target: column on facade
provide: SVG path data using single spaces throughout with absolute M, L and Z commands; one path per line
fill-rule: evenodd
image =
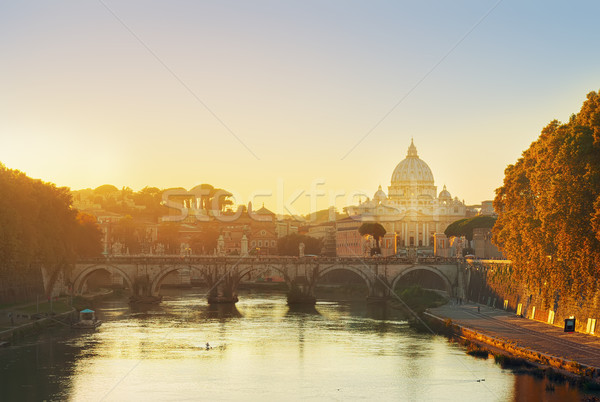
M 401 235 L 402 243 L 405 247 L 406 245 L 406 233 L 405 222 L 402 222 L 401 225 Z
M 415 246 L 418 246 L 419 240 L 419 223 L 417 222 L 415 222 L 415 237 L 414 235 L 415 242 Z
M 426 225 L 426 245 L 429 246 L 430 246 L 430 237 L 429 226 L 429 222 L 427 222 Z

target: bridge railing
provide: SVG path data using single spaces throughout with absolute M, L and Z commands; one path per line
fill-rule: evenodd
M 368 265 L 379 264 L 442 264 L 457 263 L 457 258 L 429 257 L 421 257 L 417 259 L 413 259 L 405 257 L 382 257 L 378 256 L 370 257 L 342 257 L 308 256 L 303 257 L 287 256 L 216 256 L 194 255 L 180 256 L 182 255 L 110 255 L 101 257 L 81 259 L 77 263 L 88 264 L 126 263 L 133 264 L 147 263 L 156 264 L 171 264 L 175 263 L 182 264 L 212 264 L 219 263 L 232 264 L 271 263 L 275 264 L 296 263 L 341 264 L 358 264 L 363 263 Z

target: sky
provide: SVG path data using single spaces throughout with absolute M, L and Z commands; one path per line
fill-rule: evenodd
M 102 0 L 0 1 L 0 163 L 39 179 L 75 189 L 93 188 L 106 183 L 138 190 L 146 186 L 191 188 L 204 182 L 231 191 L 238 203 L 262 204 L 278 213 L 304 213 L 334 205 L 339 208 L 353 204 L 361 192 L 371 196 L 380 184 L 386 192 L 395 166 L 404 159 L 412 137 L 421 157 L 431 168 L 439 192 L 445 184 L 452 195 L 472 205 L 494 198 L 495 189 L 502 185 L 505 166 L 514 163 L 551 120 L 565 121 L 579 110 L 588 92 L 600 90 L 600 32 L 597 28 L 600 2 L 594 1 L 320 1 L 128 1 Z

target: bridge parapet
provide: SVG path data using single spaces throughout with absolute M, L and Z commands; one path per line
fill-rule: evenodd
M 125 263 L 158 263 L 173 264 L 177 263 L 186 264 L 219 263 L 237 263 L 242 261 L 245 263 L 299 263 L 316 262 L 324 264 L 343 263 L 348 263 L 353 264 L 363 262 L 368 265 L 375 264 L 449 264 L 458 262 L 456 258 L 433 257 L 423 257 L 416 259 L 401 257 L 329 257 L 322 256 L 314 257 L 278 256 L 215 256 L 193 255 L 186 256 L 174 255 L 122 255 L 118 256 L 109 256 L 103 257 L 82 259 L 78 261 L 78 264 L 97 264 L 109 262 L 114 264 Z

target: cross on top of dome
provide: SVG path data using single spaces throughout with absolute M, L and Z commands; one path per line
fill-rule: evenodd
M 414 157 L 418 158 L 417 150 L 416 147 L 413 142 L 413 140 L 411 137 L 411 143 L 408 149 L 407 156 L 408 157 Z

